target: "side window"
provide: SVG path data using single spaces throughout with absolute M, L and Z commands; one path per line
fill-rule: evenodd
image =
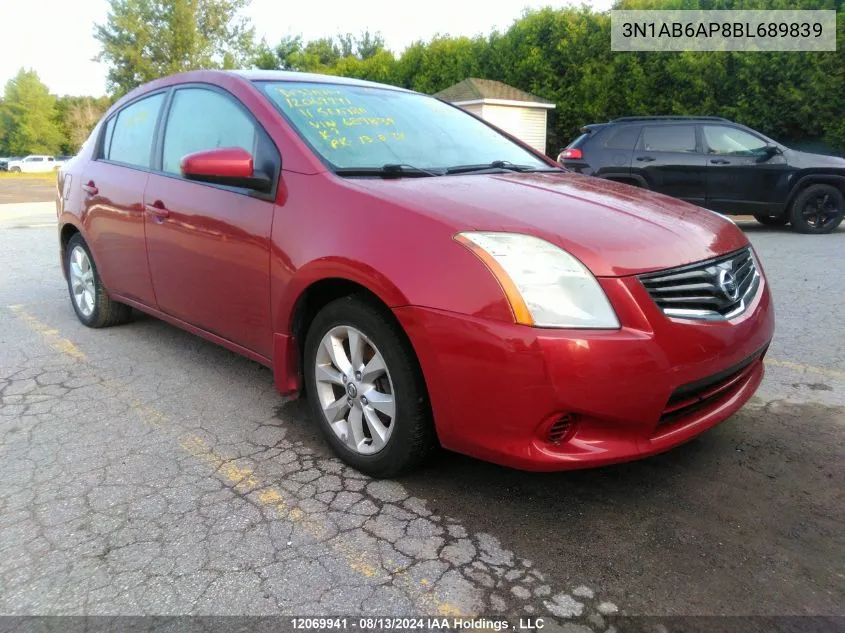
M 633 150 L 639 137 L 641 127 L 637 126 L 623 126 L 611 132 L 610 136 L 605 140 L 604 147 L 611 149 L 616 149 Z
M 667 152 L 696 152 L 696 138 L 694 126 L 680 125 L 665 125 L 661 126 L 644 126 L 640 142 L 641 149 L 646 151 Z
M 150 166 L 150 158 L 155 128 L 159 112 L 164 99 L 164 93 L 159 93 L 136 102 L 121 110 L 117 116 L 111 136 L 110 146 L 105 156 L 108 160 L 119 162 L 146 168 Z
M 259 136 L 256 126 L 245 112 L 231 98 L 218 92 L 200 88 L 184 88 L 176 91 L 171 104 L 164 136 L 162 170 L 167 173 L 180 174 L 181 159 L 186 155 L 194 152 L 211 149 L 229 147 L 240 147 L 250 152 L 256 158 L 258 154 L 257 141 Z
M 710 153 L 737 155 L 752 155 L 758 153 L 766 146 L 766 142 L 752 134 L 739 129 L 725 126 L 708 126 L 702 127 L 705 144 Z

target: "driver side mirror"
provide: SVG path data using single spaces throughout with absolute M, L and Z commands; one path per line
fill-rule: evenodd
M 186 179 L 214 184 L 246 188 L 265 193 L 271 192 L 273 183 L 268 175 L 254 170 L 253 157 L 247 150 L 237 147 L 198 151 L 183 157 L 180 165 L 182 174 Z
M 782 150 L 778 146 L 772 145 L 766 145 L 763 150 L 763 153 L 761 157 L 761 162 L 771 159 L 774 155 L 782 154 Z

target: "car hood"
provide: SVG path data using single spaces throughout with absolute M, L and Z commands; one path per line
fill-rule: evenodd
M 533 235 L 560 246 L 579 259 L 597 276 L 622 276 L 664 269 L 708 259 L 747 246 L 748 240 L 732 221 L 715 213 L 670 197 L 609 181 L 570 173 L 515 173 L 511 174 L 485 174 L 421 178 L 348 180 L 350 185 L 383 200 L 440 220 L 454 232 L 470 230 L 507 231 Z
M 818 154 L 794 150 L 787 150 L 784 154 L 789 165 L 800 168 L 829 168 L 845 170 L 845 158 L 822 154 Z

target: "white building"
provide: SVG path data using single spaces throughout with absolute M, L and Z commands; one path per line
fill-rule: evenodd
M 498 81 L 474 78 L 468 78 L 434 95 L 435 97 L 453 104 L 479 116 L 545 154 L 547 138 L 547 115 L 549 110 L 555 108 L 555 104 Z

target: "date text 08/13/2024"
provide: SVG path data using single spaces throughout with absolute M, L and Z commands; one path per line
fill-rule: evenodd
M 515 625 L 503 618 L 465 617 L 309 617 L 294 617 L 289 621 L 294 630 L 313 631 L 329 631 L 352 630 L 375 631 L 447 630 L 475 630 L 500 631 L 513 629 L 518 630 L 539 630 L 545 627 L 544 618 L 521 618 Z

